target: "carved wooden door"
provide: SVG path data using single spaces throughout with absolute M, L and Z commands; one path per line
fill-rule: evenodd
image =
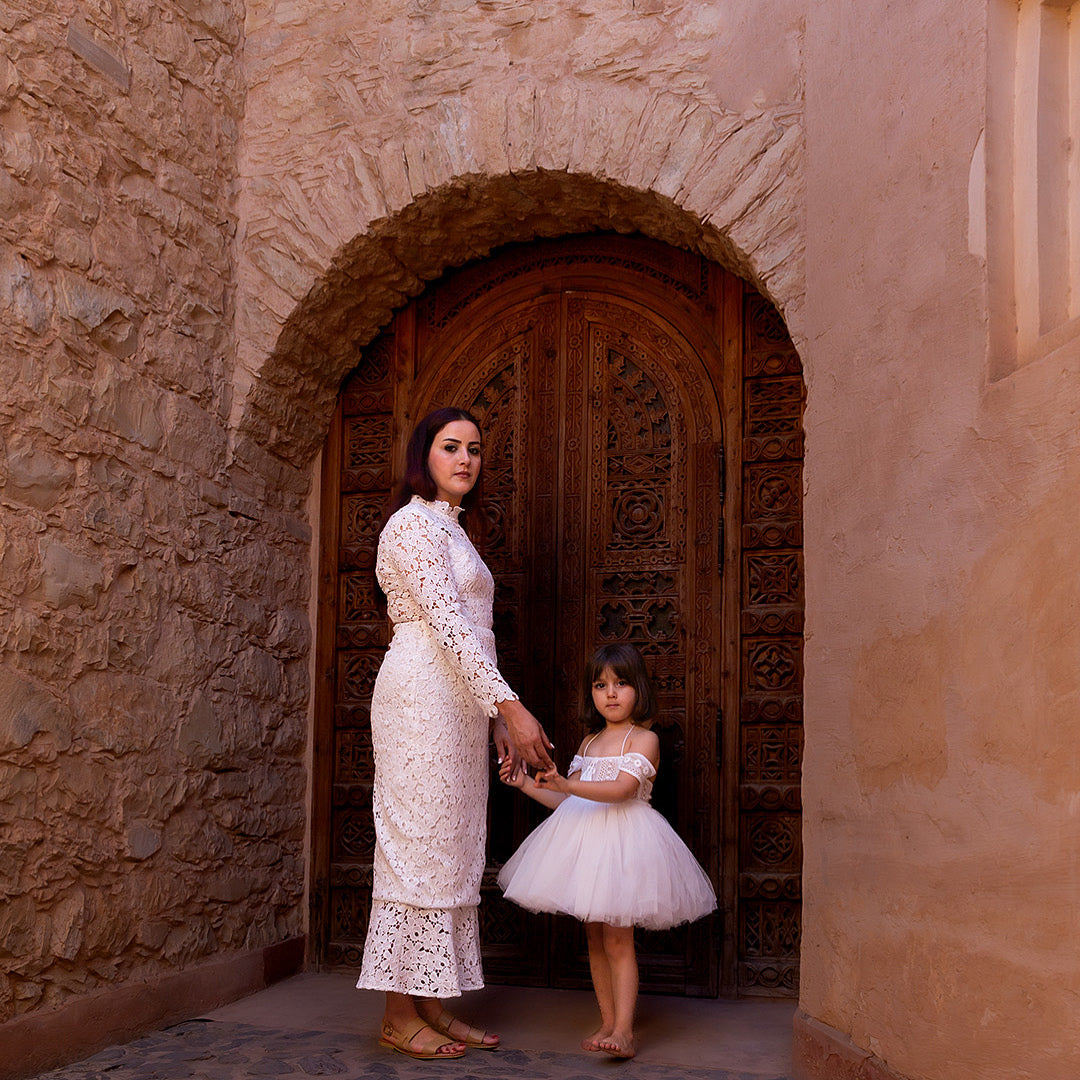
M 387 635 L 370 581 L 375 538 L 391 476 L 414 420 L 437 405 L 464 405 L 481 420 L 489 527 L 484 555 L 497 581 L 495 616 L 501 670 L 551 734 L 563 769 L 581 740 L 581 666 L 597 643 L 632 640 L 644 653 L 659 690 L 658 732 L 663 756 L 653 801 L 689 844 L 718 887 L 720 911 L 693 926 L 638 936 L 643 990 L 706 994 L 784 990 L 796 963 L 797 936 L 776 944 L 793 923 L 776 917 L 778 903 L 797 910 L 797 894 L 765 849 L 791 833 L 792 796 L 767 768 L 778 752 L 797 762 L 793 748 L 738 722 L 763 695 L 738 673 L 763 650 L 761 615 L 778 614 L 776 573 L 740 559 L 741 540 L 771 512 L 762 501 L 740 522 L 741 503 L 726 494 L 743 486 L 741 423 L 747 405 L 777 425 L 776 384 L 749 400 L 742 358 L 757 354 L 745 332 L 743 283 L 696 257 L 652 242 L 589 238 L 522 247 L 451 275 L 400 312 L 346 383 L 324 461 L 323 563 L 319 652 L 325 674 L 316 756 L 329 757 L 315 793 L 331 819 L 326 838 L 315 840 L 314 932 L 327 963 L 355 965 L 362 947 L 373 843 L 370 809 L 371 762 L 366 703 Z M 487 978 L 532 985 L 587 986 L 588 970 L 581 928 L 571 919 L 530 915 L 503 900 L 494 879 L 499 867 L 546 811 L 495 782 L 489 805 L 489 865 L 482 888 L 481 925 Z M 788 591 L 799 588 L 797 536 L 781 536 L 789 573 Z M 741 584 L 747 573 L 774 583 L 767 611 Z M 783 422 L 800 430 L 801 378 L 796 371 Z M 797 876 L 799 851 L 788 844 L 784 867 Z M 791 618 L 775 629 L 789 636 L 802 634 Z M 771 918 L 750 913 L 760 903 L 772 904 Z M 800 671 L 780 689 L 798 691 Z M 734 936 L 753 937 L 750 956 Z M 795 726 L 791 712 L 770 722 Z

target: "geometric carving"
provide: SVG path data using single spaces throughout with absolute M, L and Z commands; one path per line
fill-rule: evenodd
M 800 635 L 803 631 L 803 613 L 801 605 L 779 608 L 745 608 L 742 613 L 741 622 L 741 631 L 743 635 L 763 636 L 792 635 Z
M 334 836 L 336 850 L 334 854 L 335 859 L 352 859 L 371 860 L 375 847 L 375 835 L 373 814 L 370 807 L 340 808 L 335 811 L 335 821 Z
M 343 547 L 364 547 L 374 551 L 379 529 L 385 509 L 386 496 L 384 491 L 376 493 L 353 494 L 343 495 L 341 502 L 341 542 Z
M 774 958 L 798 955 L 801 921 L 798 905 L 792 903 L 761 901 L 750 901 L 741 905 L 740 911 L 743 934 L 744 956 L 748 958 Z
M 775 696 L 744 693 L 741 703 L 740 721 L 745 724 L 757 722 L 772 724 L 784 723 L 789 724 L 801 724 L 803 717 L 801 696 L 793 695 L 779 695 Z
M 666 596 L 603 601 L 598 613 L 598 637 L 601 642 L 633 642 L 645 656 L 674 652 L 679 647 L 679 615 L 675 602 Z
M 798 375 L 780 379 L 759 379 L 747 381 L 745 399 L 744 437 L 758 442 L 765 441 L 766 436 L 788 436 L 801 434 L 802 380 Z
M 741 782 L 751 784 L 799 785 L 801 775 L 802 733 L 801 725 L 792 724 L 779 726 L 756 724 L 743 724 L 741 728 Z
M 348 474 L 347 489 L 358 490 L 382 489 L 379 498 L 391 482 L 392 419 L 389 414 L 374 416 L 356 416 L 343 419 L 343 453 L 342 470 Z
M 745 563 L 744 587 L 745 591 L 744 604 L 751 605 L 798 604 L 801 598 L 801 552 L 753 552 L 746 554 Z
M 744 688 L 750 692 L 763 691 L 774 693 L 784 691 L 797 692 L 802 674 L 801 650 L 802 642 L 799 637 L 768 639 L 744 639 Z
M 797 856 L 801 854 L 801 819 L 795 814 L 778 812 L 774 813 L 748 813 L 743 815 L 742 857 L 739 864 L 743 870 L 777 869 L 789 865 L 796 870 L 798 866 Z
M 794 994 L 797 986 L 801 856 L 802 644 L 804 598 L 802 564 L 802 479 L 804 386 L 799 358 L 774 307 L 760 295 L 746 295 L 744 304 L 742 467 L 743 481 L 742 526 L 740 743 L 738 797 L 740 811 L 738 983 L 741 993 Z
M 379 612 L 376 583 L 373 574 L 369 571 L 344 573 L 340 574 L 341 591 L 338 616 L 340 622 L 352 622 L 370 618 L 381 617 Z
M 355 651 L 339 650 L 337 684 L 339 702 L 344 703 L 350 701 L 365 701 L 370 699 L 378 669 L 382 659 L 381 650 L 363 651 Z
M 748 899 L 780 900 L 797 901 L 801 898 L 801 882 L 799 873 L 781 874 L 746 873 L 739 876 L 739 892 L 741 897 Z
M 797 997 L 799 990 L 799 971 L 797 959 L 768 961 L 748 961 L 740 963 L 738 967 L 738 982 L 740 990 L 743 994 L 773 997 Z
M 654 491 L 637 488 L 616 493 L 613 511 L 613 521 L 614 531 L 613 544 L 618 540 L 624 538 L 636 544 L 650 540 L 660 529 L 663 522 L 663 506 Z
M 367 930 L 370 894 L 358 891 L 341 889 L 334 893 L 331 911 L 331 935 L 338 942 L 348 941 L 363 943 Z
M 744 520 L 748 523 L 757 523 L 764 520 L 785 521 L 801 518 L 801 468 L 797 465 L 766 464 L 746 467 L 746 507 Z
M 374 779 L 374 769 L 371 734 L 370 728 L 356 728 L 342 729 L 337 730 L 334 780 L 335 784 L 344 784 L 371 783 Z
M 742 533 L 742 544 L 744 549 L 757 548 L 779 548 L 802 547 L 802 523 L 800 519 L 786 522 L 777 522 L 767 521 L 759 523 L 744 522 Z

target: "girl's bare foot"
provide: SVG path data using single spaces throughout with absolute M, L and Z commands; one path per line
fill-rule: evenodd
M 636 1053 L 636 1046 L 632 1033 L 613 1032 L 609 1035 L 598 1039 L 598 1049 L 613 1057 L 623 1059 L 629 1059 L 634 1057 Z
M 605 1029 L 603 1026 L 595 1032 L 581 1041 L 581 1048 L 590 1052 L 597 1052 L 601 1050 L 601 1040 L 610 1039 L 612 1033 L 610 1029 Z

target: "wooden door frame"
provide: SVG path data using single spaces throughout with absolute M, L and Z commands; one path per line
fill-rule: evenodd
M 723 457 L 721 608 L 719 616 L 718 705 L 716 740 L 720 786 L 718 849 L 711 853 L 719 884 L 716 952 L 719 963 L 720 996 L 735 997 L 738 991 L 740 814 L 739 810 L 740 746 L 742 538 L 744 300 L 749 287 L 731 273 L 709 263 L 705 321 L 697 306 L 672 293 L 665 300 L 689 318 L 679 321 L 702 356 L 714 355 L 720 370 L 710 371 L 718 396 Z M 323 453 L 321 464 L 315 643 L 315 665 L 312 764 L 309 964 L 316 969 L 325 963 L 331 932 L 332 815 L 335 750 L 335 646 L 338 603 L 337 563 L 340 540 L 340 512 L 327 512 L 340 497 L 341 455 Z M 409 351 L 418 365 L 424 345 L 412 303 L 396 315 L 397 346 L 388 393 L 401 404 L 394 409 L 394 462 L 403 460 L 405 443 L 415 418 L 405 414 L 404 395 L 394 392 L 400 381 L 412 384 L 411 400 L 415 400 L 417 388 L 428 380 L 416 370 L 403 371 L 400 343 L 408 334 L 416 344 Z M 602 270 L 587 267 L 577 276 L 583 290 L 603 285 Z M 340 400 L 334 411 L 326 446 L 341 446 Z M 657 297 L 642 287 L 636 299 L 650 309 Z

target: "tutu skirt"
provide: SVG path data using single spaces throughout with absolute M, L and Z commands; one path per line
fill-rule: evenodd
M 498 880 L 507 898 L 530 911 L 568 914 L 580 920 L 660 930 L 698 919 L 715 909 L 716 897 L 710 881 L 694 857 L 663 816 L 641 798 L 608 804 L 569 795 L 526 839 L 501 870 Z

